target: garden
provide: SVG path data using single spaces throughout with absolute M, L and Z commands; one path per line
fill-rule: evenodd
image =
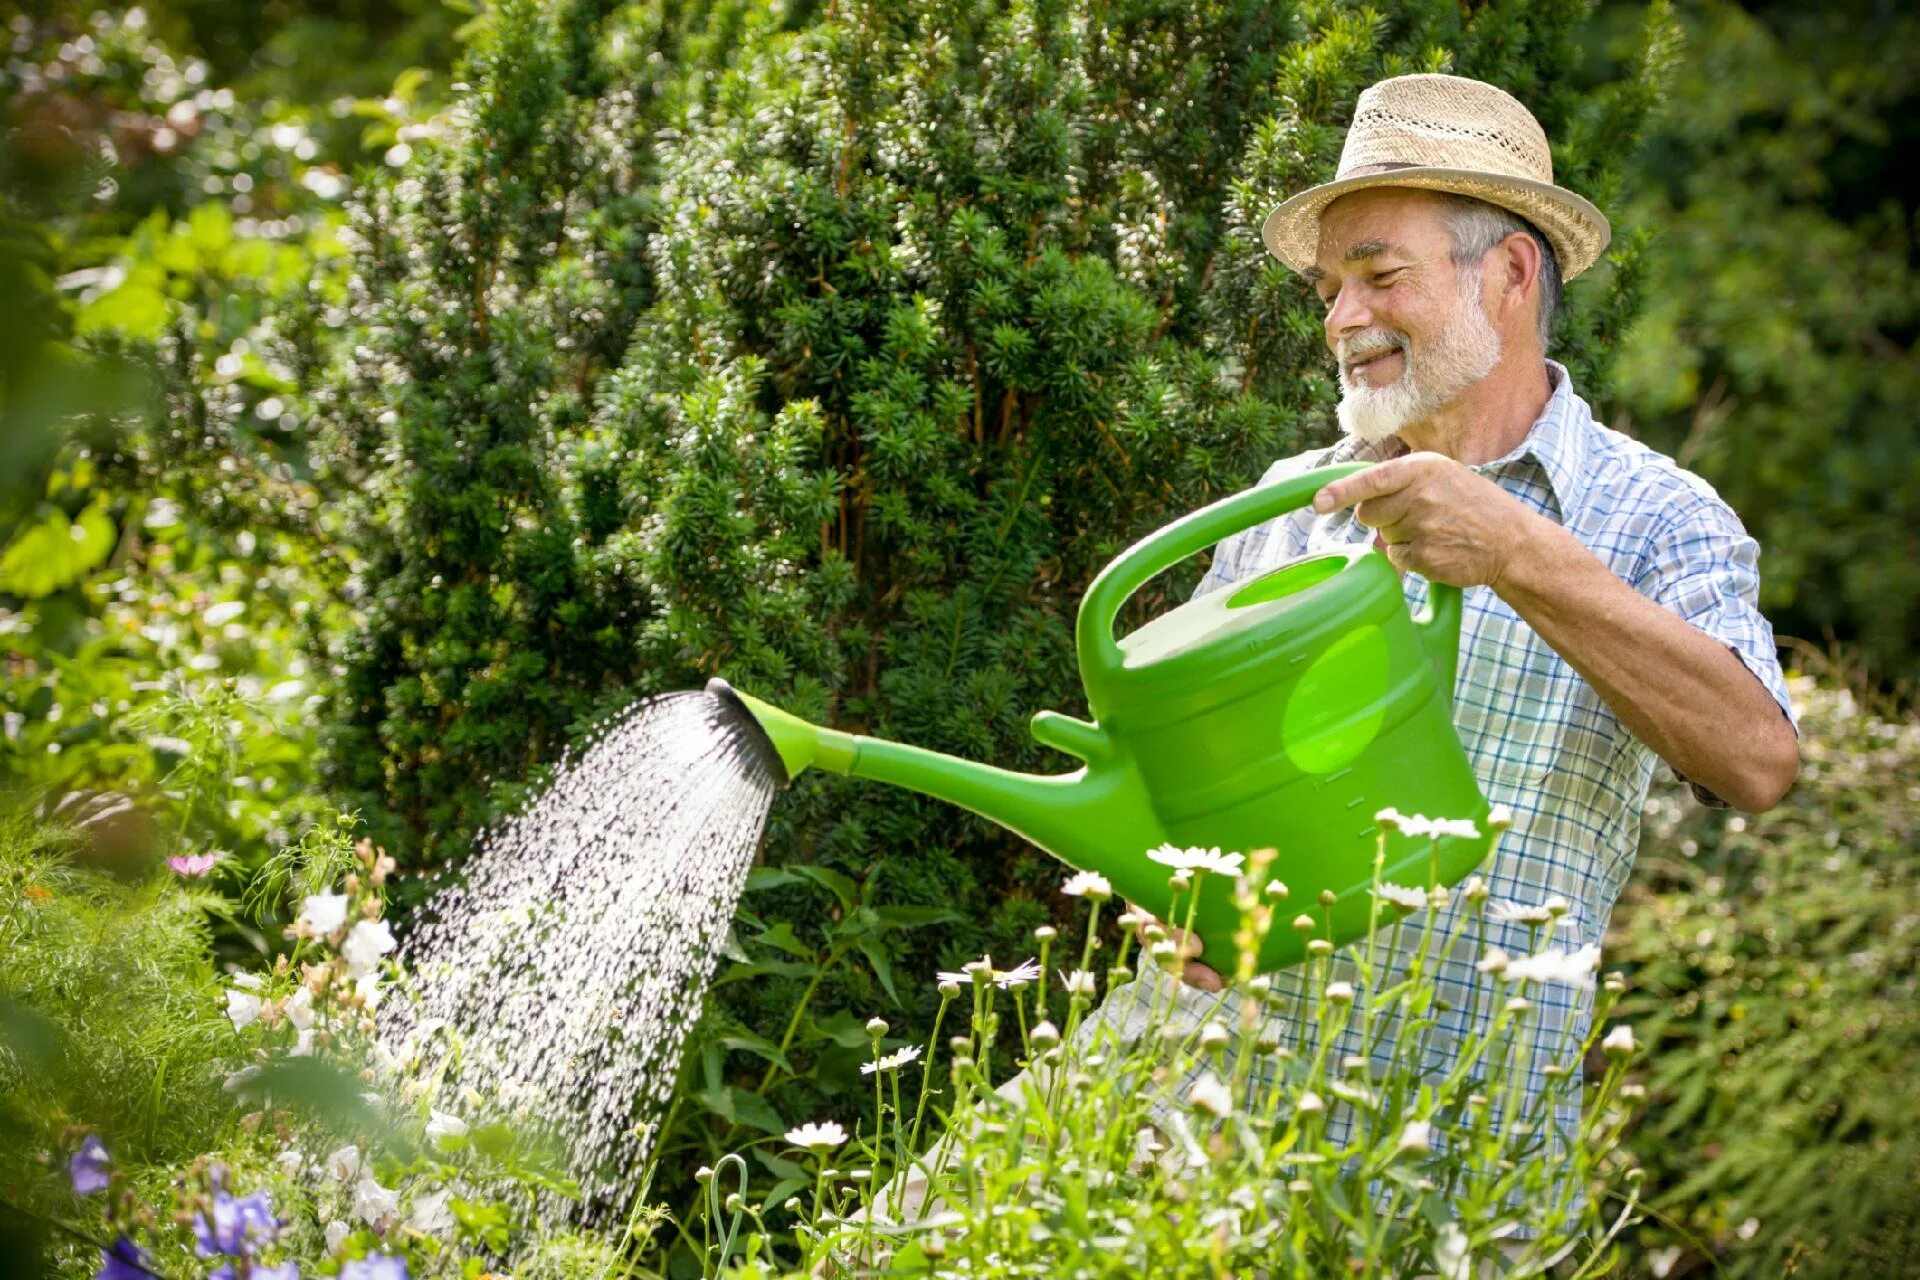
M 850 2 L 537 0 L 78 6 L 51 0 L 7 19 L 0 87 L 0 663 L 0 1277 L 80 1277 L 1325 1276 L 1920 1276 L 1920 1119 L 1908 1080 L 1920 1043 L 1920 547 L 1915 178 L 1895 160 L 1920 120 L 1920 29 L 1897 8 L 1686 3 Z M 960 807 L 816 770 L 762 783 L 754 759 L 654 755 L 610 781 L 634 710 L 722 677 L 807 721 L 1034 773 L 1060 767 L 1027 729 L 1038 708 L 1083 713 L 1073 613 L 1095 576 L 1133 543 L 1337 433 L 1318 299 L 1258 246 L 1275 200 L 1331 176 L 1360 89 L 1416 70 L 1484 77 L 1524 98 L 1553 138 L 1555 177 L 1610 211 L 1613 247 L 1566 295 L 1551 349 L 1604 421 L 1673 455 L 1717 487 L 1762 544 L 1762 606 L 1782 636 L 1803 760 L 1791 795 L 1761 815 L 1705 807 L 1663 769 L 1644 808 L 1633 871 L 1601 948 L 1556 943 L 1566 903 L 1512 901 L 1438 869 L 1447 839 L 1500 840 L 1504 814 L 1380 812 L 1359 942 L 1274 849 L 1154 848 L 1152 896 L 1124 893 Z M 1230 908 L 1240 960 L 1208 1017 L 1181 997 L 1178 923 Z M 665 1024 L 607 1004 L 599 981 L 649 949 Z M 1190 559 L 1137 591 L 1119 619 L 1134 628 L 1188 598 L 1204 562 Z M 1477 1027 L 1441 1074 L 1422 1064 L 1467 1001 Z M 527 1079 L 594 1119 L 593 1159 Z M 1272 935 L 1304 956 L 1288 976 L 1258 972 L 1250 957 Z M 542 910 L 594 903 L 592 953 Z M 1590 1001 L 1591 1030 L 1560 1038 L 1551 1009 Z M 1485 948 L 1496 921 L 1528 945 Z

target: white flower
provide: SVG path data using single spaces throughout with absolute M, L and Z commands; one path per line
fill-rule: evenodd
M 1416 887 L 1409 887 L 1383 881 L 1375 891 L 1377 897 L 1407 911 L 1421 911 L 1427 906 L 1427 895 L 1424 889 Z
M 1197 1109 L 1217 1117 L 1224 1117 L 1232 1114 L 1233 1102 L 1229 1088 L 1212 1072 L 1204 1072 L 1194 1083 L 1188 1095 L 1188 1102 Z
M 289 1022 L 298 1030 L 304 1032 L 311 1028 L 314 1020 L 313 1005 L 313 992 L 303 984 L 288 999 L 282 1009 Z
M 1063 885 L 1061 892 L 1067 896 L 1084 897 L 1097 902 L 1107 901 L 1112 895 L 1112 886 L 1107 878 L 1095 872 L 1080 871 L 1070 877 Z
M 1243 871 L 1244 855 L 1239 853 L 1223 854 L 1219 848 L 1180 848 L 1170 844 L 1163 844 L 1147 853 L 1151 860 L 1179 870 L 1197 870 L 1237 877 Z
M 300 1171 L 304 1161 L 302 1153 L 296 1149 L 289 1149 L 274 1157 L 274 1163 L 280 1167 L 287 1176 L 296 1176 Z
M 837 1148 L 847 1142 L 847 1135 L 842 1126 L 834 1122 L 805 1124 L 789 1131 L 785 1136 L 786 1141 L 795 1146 L 822 1152 Z
M 1199 1036 L 1199 1044 L 1204 1048 L 1210 1049 L 1223 1046 L 1229 1042 L 1231 1035 L 1227 1028 L 1217 1021 L 1210 1021 L 1202 1026 Z
M 1510 962 L 1510 956 L 1499 947 L 1489 947 L 1482 959 L 1475 964 L 1476 970 L 1482 973 L 1500 974 L 1505 972 Z
M 322 894 L 305 897 L 301 910 L 295 921 L 296 927 L 303 926 L 314 934 L 320 936 L 329 935 L 345 923 L 349 902 L 348 896 L 344 894 Z
M 1463 819 L 1455 820 L 1438 818 L 1430 819 L 1422 815 L 1398 816 L 1395 824 L 1403 834 L 1411 837 L 1479 839 L 1481 833 L 1472 821 Z
M 922 1051 L 918 1045 L 910 1045 L 878 1059 L 861 1064 L 862 1075 L 872 1075 L 898 1069 L 918 1060 Z
M 1038 979 L 1041 971 L 1036 960 L 1030 959 L 1011 970 L 1005 971 L 992 971 L 992 981 L 1003 990 L 1013 990 L 1024 986 Z
M 315 1041 L 315 1034 L 312 1029 L 298 1031 L 295 1043 L 288 1051 L 289 1057 L 304 1057 L 312 1055 Z
M 425 1129 L 425 1137 L 428 1142 L 437 1145 L 443 1138 L 464 1137 L 468 1131 L 468 1126 L 465 1121 L 454 1115 L 430 1107 L 430 1117 Z
M 1296 1113 L 1304 1115 L 1321 1113 L 1325 1111 L 1325 1103 L 1321 1096 L 1315 1092 L 1309 1090 L 1303 1092 L 1296 1101 L 1295 1106 Z
M 259 996 L 241 989 L 229 989 L 226 994 L 227 998 L 227 1006 L 226 1013 L 236 1030 L 242 1030 L 252 1023 L 259 1017 L 263 1001 Z
M 397 1216 L 399 1207 L 398 1191 L 381 1187 L 371 1176 L 363 1174 L 353 1191 L 352 1214 L 371 1226 L 379 1227 Z
M 1277 879 L 1269 881 L 1264 889 L 1265 895 L 1276 900 L 1285 900 L 1289 895 L 1288 885 Z
M 1097 994 L 1097 982 L 1094 973 L 1083 969 L 1075 969 L 1070 972 L 1064 970 L 1060 971 L 1063 989 L 1070 996 L 1082 996 L 1090 999 Z
M 408 1226 L 425 1234 L 432 1235 L 450 1230 L 454 1225 L 454 1218 L 450 1208 L 450 1192 L 443 1189 L 417 1196 L 408 1216 Z
M 361 1155 L 356 1146 L 348 1145 L 332 1152 L 326 1157 L 325 1167 L 328 1174 L 342 1183 L 352 1181 L 360 1170 Z
M 1497 901 L 1488 906 L 1488 915 L 1497 922 L 1536 926 L 1550 924 L 1555 916 L 1547 904 L 1527 906 L 1511 901 Z
M 1601 1046 L 1605 1053 L 1612 1056 L 1629 1056 L 1636 1050 L 1636 1043 L 1631 1026 L 1623 1023 L 1609 1031 L 1602 1041 Z
M 328 1222 L 324 1230 L 326 1246 L 329 1252 L 336 1252 L 340 1246 L 352 1229 L 350 1225 L 344 1220 L 333 1220 Z
M 381 920 L 362 920 L 355 923 L 341 947 L 341 955 L 345 959 L 349 976 L 359 979 L 370 974 L 379 963 L 382 956 L 394 950 L 397 945 L 386 922 Z
M 367 972 L 359 977 L 355 984 L 356 993 L 369 1009 L 377 1009 L 383 997 L 383 989 L 379 980 L 380 976 L 377 970 Z
M 1355 989 L 1352 983 L 1348 981 L 1335 981 L 1328 984 L 1326 991 L 1327 998 L 1336 1003 L 1348 1004 L 1352 1003 L 1355 997 Z
M 1496 803 L 1491 806 L 1486 820 L 1489 827 L 1496 831 L 1504 830 L 1512 826 L 1514 819 L 1513 811 L 1505 803 Z
M 1486 900 L 1490 894 L 1485 879 L 1477 874 L 1469 876 L 1461 887 L 1462 896 L 1470 902 L 1481 902 Z
M 1552 947 L 1535 955 L 1514 959 L 1509 962 L 1503 976 L 1508 982 L 1531 981 L 1567 985 L 1590 990 L 1595 986 L 1594 975 L 1600 958 L 1600 948 L 1595 944 L 1587 944 L 1572 952 Z
M 1432 1150 L 1431 1133 L 1431 1124 L 1427 1120 L 1408 1121 L 1398 1140 L 1396 1149 L 1399 1154 L 1427 1154 Z
M 235 972 L 229 975 L 234 985 L 249 991 L 261 991 L 264 986 L 264 981 L 260 975 L 246 972 Z

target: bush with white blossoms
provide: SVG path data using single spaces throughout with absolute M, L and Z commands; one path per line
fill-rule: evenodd
M 1125 1038 L 1097 1014 L 1099 923 L 1111 886 L 1092 872 L 1072 875 L 1063 891 L 1090 906 L 1077 960 L 1057 966 L 1051 927 L 1036 932 L 1038 958 L 1003 970 L 990 956 L 938 977 L 943 1003 L 926 1044 L 884 1051 L 885 1022 L 868 1024 L 877 1128 L 854 1134 L 823 1118 L 788 1132 L 782 1157 L 811 1171 L 812 1195 L 756 1205 L 740 1156 L 699 1174 L 707 1192 L 697 1228 L 709 1275 L 1141 1276 L 1470 1277 L 1489 1259 L 1499 1275 L 1599 1275 L 1614 1264 L 1616 1233 L 1635 1217 L 1634 1176 L 1614 1151 L 1627 1117 L 1620 1080 L 1635 1047 L 1628 1027 L 1605 1028 L 1621 981 L 1607 979 L 1590 1034 L 1565 1044 L 1552 1074 L 1584 1093 L 1580 1128 L 1544 1159 L 1553 1090 L 1527 1097 L 1524 1059 L 1541 1026 L 1536 997 L 1545 984 L 1594 988 L 1598 950 L 1548 944 L 1563 903 L 1492 904 L 1483 884 L 1398 886 L 1374 881 L 1377 932 L 1336 956 L 1324 902 L 1290 908 L 1270 850 L 1246 855 L 1162 847 L 1149 855 L 1171 868 L 1167 921 L 1188 924 L 1205 876 L 1234 876 L 1243 957 L 1271 927 L 1312 934 L 1303 990 L 1288 996 L 1247 962 L 1224 979 L 1244 997 L 1235 1017 L 1177 1018 L 1171 992 L 1186 959 L 1166 928 L 1130 910 L 1121 923 L 1145 928 L 1146 957 L 1126 933 L 1104 976 L 1109 999 L 1146 1001 Z M 1434 975 L 1444 958 L 1467 956 L 1493 911 L 1538 924 L 1534 954 L 1472 956 L 1501 993 L 1443 1074 L 1428 1070 L 1425 1050 L 1443 1003 Z M 1349 1029 L 1371 1044 L 1398 1023 L 1393 1061 L 1336 1057 L 1330 1046 Z M 1017 1082 L 993 1087 L 1002 1020 L 1017 1028 Z M 1387 814 L 1404 829 L 1437 841 L 1464 824 Z M 1165 969 L 1164 979 L 1127 985 L 1137 960 Z M 1308 1031 L 1284 1041 L 1263 1008 Z M 1594 1077 L 1580 1083 L 1590 1050 Z

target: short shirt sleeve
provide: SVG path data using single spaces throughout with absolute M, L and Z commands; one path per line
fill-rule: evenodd
M 1719 498 L 1693 493 L 1674 504 L 1671 515 L 1654 536 L 1637 585 L 1638 589 L 1729 648 L 1770 692 L 1797 734 L 1797 723 L 1778 656 L 1773 629 L 1758 607 L 1758 543 L 1747 533 L 1736 514 Z M 1707 803 L 1722 803 L 1696 784 L 1689 782 L 1697 796 Z

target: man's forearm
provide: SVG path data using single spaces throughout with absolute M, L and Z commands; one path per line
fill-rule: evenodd
M 1776 803 L 1790 787 L 1798 767 L 1798 739 L 1767 689 L 1730 649 L 1664 607 L 1638 593 L 1557 524 L 1537 516 L 1520 554 L 1493 588 L 1569 665 L 1591 684 L 1627 728 L 1682 774 L 1739 808 L 1758 811 Z

